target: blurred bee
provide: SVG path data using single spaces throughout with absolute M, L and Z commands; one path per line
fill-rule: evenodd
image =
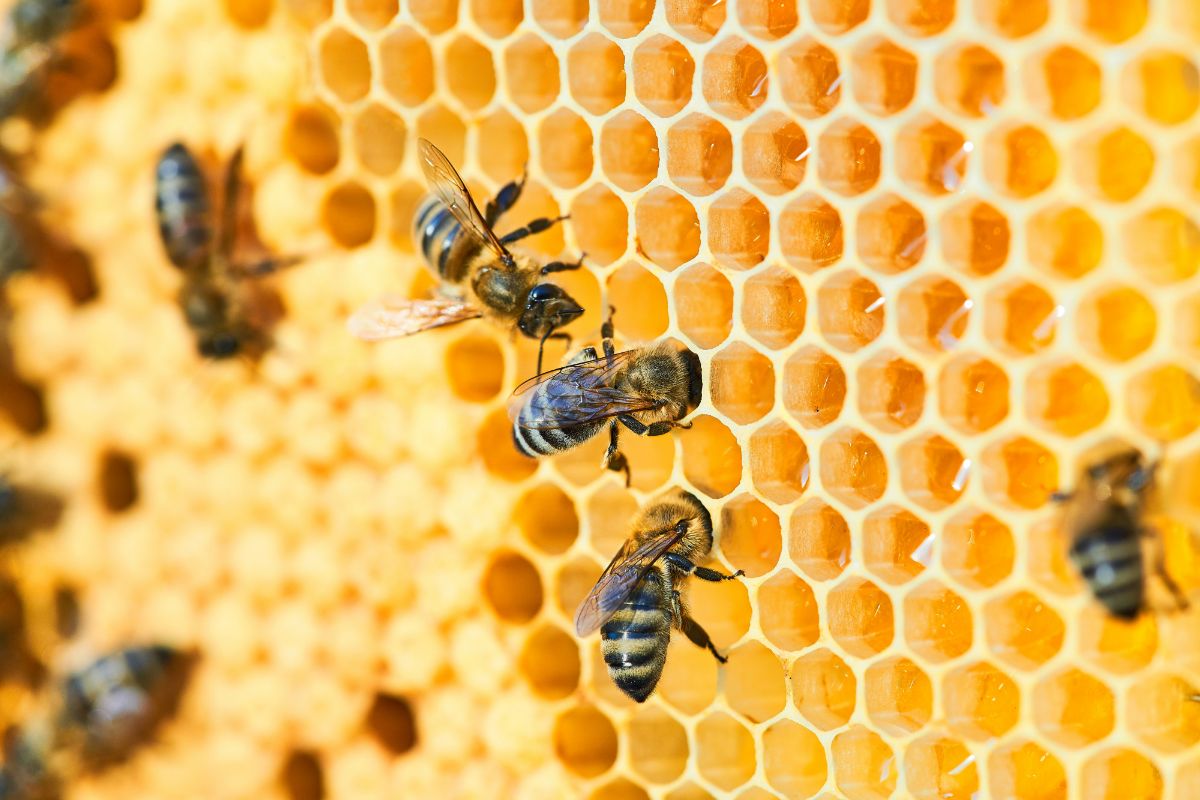
M 0 475 L 0 546 L 21 541 L 36 531 L 54 527 L 61 515 L 64 503 L 60 497 L 48 491 L 31 486 L 16 483 Z
M 236 260 L 233 251 L 236 237 L 238 201 L 241 193 L 241 169 L 244 149 L 238 147 L 227 165 L 223 187 L 223 201 L 215 230 L 212 223 L 212 212 L 206 180 L 195 157 L 185 145 L 175 142 L 164 152 L 157 163 L 155 178 L 155 207 L 161 239 L 169 261 L 184 272 L 184 282 L 179 294 L 179 301 L 187 323 L 195 335 L 199 354 L 214 359 L 231 358 L 251 348 L 265 346 L 265 338 L 260 328 L 251 322 L 245 302 L 237 284 L 240 279 L 265 275 L 297 262 L 296 257 L 274 258 L 247 262 Z
M 507 245 L 548 229 L 564 218 L 539 218 L 499 238 L 492 229 L 499 217 L 516 203 L 524 186 L 525 177 L 504 186 L 482 214 L 462 179 L 446 156 L 428 140 L 420 139 L 417 147 L 421 164 L 432 193 L 416 211 L 414 239 L 419 242 L 428 266 L 441 278 L 443 297 L 416 300 L 388 295 L 362 307 L 347 321 L 351 334 L 367 340 L 391 339 L 484 316 L 539 341 L 538 369 L 540 373 L 544 342 L 551 338 L 569 340 L 568 334 L 555 332 L 581 315 L 584 311 L 560 286 L 540 280 L 550 273 L 581 268 L 582 260 L 570 263 L 554 262 L 539 266 L 528 257 L 510 252 Z
M 584 348 L 566 366 L 540 374 L 519 385 L 509 402 L 509 413 L 513 423 L 513 439 L 518 450 L 530 457 L 559 453 L 587 442 L 608 424 L 610 440 L 601 465 L 610 470 L 624 471 L 628 487 L 631 475 L 627 459 L 618 449 L 618 422 L 637 435 L 659 436 L 675 428 L 691 427 L 678 422 L 700 403 L 702 390 L 702 369 L 697 355 L 668 342 L 616 353 L 613 344 L 612 313 L 601 327 L 603 356 L 598 356 L 595 347 Z
M 734 579 L 744 574 L 740 569 L 729 576 L 694 563 L 709 553 L 713 543 L 712 519 L 705 507 L 691 494 L 678 489 L 656 498 L 635 517 L 629 538 L 580 605 L 575 618 L 576 632 L 583 638 L 600 629 L 602 655 L 616 686 L 640 704 L 652 693 L 662 674 L 672 627 L 680 629 L 694 645 L 707 649 L 722 664 L 727 659 L 718 653 L 706 631 L 688 613 L 678 588 L 687 574 L 712 582 Z
M 42 719 L 21 729 L 9 731 L 4 748 L 4 762 L 0 770 L 0 800 L 56 800 L 61 794 L 62 785 L 61 774 L 62 768 L 61 759 L 55 749 L 53 729 Z
M 1145 569 L 1142 540 L 1154 534 L 1143 519 L 1146 493 L 1153 488 L 1157 463 L 1148 463 L 1138 450 L 1126 449 L 1086 467 L 1072 493 L 1055 493 L 1055 500 L 1069 503 L 1064 521 L 1072 539 L 1069 556 L 1096 598 L 1114 617 L 1131 621 L 1143 610 L 1145 603 Z M 1165 570 L 1160 551 L 1153 568 L 1182 609 L 1189 605 L 1182 591 Z
M 8 13 L 0 38 L 0 117 L 10 116 L 19 109 L 27 98 L 36 78 L 47 67 L 55 52 L 55 41 L 73 25 L 79 16 L 80 4 L 78 0 L 17 0 Z

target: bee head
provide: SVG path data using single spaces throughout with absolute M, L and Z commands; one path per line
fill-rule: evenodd
M 688 382 L 688 402 L 689 408 L 695 409 L 702 401 L 703 383 L 701 362 L 696 354 L 690 350 L 685 349 L 681 354 L 687 366 Z
M 526 307 L 518 323 L 519 328 L 523 334 L 531 338 L 541 338 L 554 330 L 567 324 L 582 315 L 584 309 L 560 287 L 551 283 L 541 283 L 532 288 L 527 297 Z

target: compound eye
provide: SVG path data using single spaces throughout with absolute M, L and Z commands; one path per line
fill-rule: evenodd
M 561 296 L 561 289 L 553 284 L 544 283 L 536 286 L 529 293 L 528 300 L 532 303 L 544 302 L 557 297 Z

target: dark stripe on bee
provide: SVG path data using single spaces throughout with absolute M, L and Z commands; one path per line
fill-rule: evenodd
M 1112 615 L 1124 618 L 1133 618 L 1141 611 L 1144 595 L 1144 574 L 1140 541 L 1135 530 L 1122 526 L 1108 526 L 1094 529 L 1076 539 L 1069 554 L 1096 597 Z
M 579 446 L 599 433 L 606 423 L 602 420 L 559 428 L 533 428 L 534 407 L 545 409 L 571 401 L 548 399 L 559 391 L 561 379 L 555 376 L 532 390 L 519 411 L 513 426 L 513 439 L 518 450 L 529 457 L 555 454 Z M 577 391 L 568 386 L 567 396 L 574 397 Z
M 430 268 L 444 280 L 457 283 L 463 276 L 449 274 L 450 253 L 462 233 L 462 227 L 454 216 L 436 195 L 431 194 L 424 199 L 416 212 L 415 219 L 414 239 L 418 243 L 423 256 Z
M 651 572 L 646 575 L 641 584 L 601 628 L 601 651 L 614 683 L 628 695 L 641 702 L 652 692 L 662 674 L 669 642 L 672 618 L 667 606 L 667 590 L 659 573 Z
M 193 155 L 184 145 L 177 143 L 167 149 L 157 164 L 155 205 L 161 238 L 171 262 L 184 270 L 202 267 L 208 258 L 212 240 L 211 211 L 205 179 Z

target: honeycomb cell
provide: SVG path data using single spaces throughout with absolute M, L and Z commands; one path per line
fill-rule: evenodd
M 454 163 L 461 164 L 465 157 L 466 126 L 459 117 L 444 107 L 436 106 L 424 112 L 418 119 L 417 132 L 418 137 L 435 141 L 444 154 Z
M 771 267 L 758 272 L 745 283 L 741 314 L 743 324 L 750 335 L 766 346 L 775 349 L 785 347 L 797 338 L 803 330 L 806 310 L 806 300 L 802 287 L 792 274 L 780 267 Z
M 693 195 L 706 196 L 720 189 L 728 179 L 732 171 L 733 144 L 729 132 L 721 123 L 703 114 L 693 113 L 673 124 L 667 134 L 667 170 L 671 179 L 679 188 Z
M 398 0 L 349 0 L 347 4 L 347 11 L 353 20 L 368 30 L 378 30 L 387 26 L 397 14 L 399 9 Z
M 1198 692 L 1193 684 L 1175 675 L 1162 674 L 1142 678 L 1129 689 L 1124 706 L 1129 730 L 1150 747 L 1165 753 L 1178 753 L 1195 746 L 1200 739 L 1200 705 L 1192 697 Z
M 1167 365 L 1152 368 L 1132 377 L 1127 384 L 1126 399 L 1127 415 L 1137 428 L 1158 441 L 1167 442 L 1180 439 L 1200 427 L 1200 379 L 1179 366 Z
M 886 489 L 888 475 L 886 460 L 876 443 L 863 433 L 849 428 L 844 428 L 828 438 L 821 445 L 819 460 L 822 484 L 826 491 L 851 508 L 861 508 L 880 498 Z
M 1020 711 L 1019 687 L 1009 676 L 985 661 L 957 668 L 947 673 L 943 679 L 941 697 L 948 725 L 953 732 L 970 740 L 991 741 L 1005 734 L 1017 724 Z
M 321 800 L 325 795 L 325 779 L 322 764 L 315 754 L 305 751 L 291 751 L 281 769 L 281 780 L 291 800 Z
M 780 77 L 780 94 L 784 101 L 792 110 L 807 118 L 816 118 L 824 115 L 834 108 L 840 99 L 841 74 L 836 55 L 828 48 L 809 37 L 779 52 L 777 69 Z
M 849 527 L 844 518 L 831 506 L 815 498 L 796 508 L 789 522 L 788 554 L 791 560 L 811 578 L 818 581 L 830 580 L 839 576 L 850 561 L 851 547 Z
M 747 269 L 761 262 L 769 252 L 770 234 L 770 215 L 761 201 L 743 189 L 734 189 L 727 192 L 709 206 L 708 219 L 708 246 L 713 255 L 722 265 L 737 269 Z
M 1158 769 L 1151 761 L 1141 754 L 1125 748 L 1113 748 L 1101 752 L 1091 757 L 1084 763 L 1081 778 L 1082 796 L 1099 800 L 1122 800 L 1127 797 L 1139 800 L 1159 800 L 1163 795 L 1163 779 Z
M 861 578 L 851 578 L 844 581 L 830 591 L 827 597 L 827 620 L 830 633 L 838 644 L 846 653 L 859 658 L 867 658 L 879 654 L 891 644 L 894 636 L 893 608 L 889 596 L 873 583 Z
M 537 462 L 519 453 L 512 443 L 512 423 L 504 409 L 497 409 L 490 414 L 480 426 L 477 436 L 477 448 L 488 472 L 507 481 L 519 481 L 533 474 L 537 468 Z
M 1075 162 L 1075 176 L 1077 181 L 1101 199 L 1117 202 L 1125 202 L 1139 195 L 1149 182 L 1154 172 L 1154 150 L 1144 137 L 1129 128 L 1123 126 L 1106 132 L 1099 132 L 1083 139 L 1078 145 L 1079 155 Z
M 1010 238 L 1010 230 L 1007 220 L 1002 213 L 993 206 L 980 201 L 969 200 L 954 207 L 941 217 L 942 253 L 947 262 L 968 274 L 982 276 L 991 274 L 1004 265 L 1008 257 Z
M 1159 645 L 1158 627 L 1153 615 L 1143 615 L 1132 621 L 1115 619 L 1097 604 L 1090 604 L 1081 611 L 1076 628 L 1078 632 L 1078 649 L 1083 656 L 1103 670 L 1115 674 L 1128 674 L 1144 668 L 1151 662 Z
M 563 699 L 574 693 L 579 685 L 581 666 L 578 644 L 571 635 L 554 626 L 543 626 L 533 631 L 526 640 L 518 658 L 518 669 L 533 691 L 538 695 L 549 700 Z
M 337 98 L 344 103 L 353 103 L 366 95 L 371 85 L 371 67 L 366 44 L 349 32 L 339 28 L 333 28 L 320 40 L 318 53 L 319 69 L 322 81 Z
M 1108 415 L 1110 403 L 1102 380 L 1079 364 L 1069 362 L 1045 365 L 1030 373 L 1025 393 L 1027 417 L 1044 428 L 1064 436 L 1076 436 L 1100 425 Z
M 959 286 L 951 280 L 928 274 L 901 289 L 898 296 L 898 318 L 900 335 L 908 344 L 921 351 L 934 353 L 953 349 L 958 345 L 966 331 L 970 312 L 974 307 L 974 303 Z
M 770 571 L 778 561 L 782 547 L 782 537 L 779 519 L 768 507 L 750 495 L 741 495 L 722 506 L 720 519 L 721 523 L 720 551 L 734 568 L 744 570 L 749 577 L 757 577 Z
M 525 34 L 509 44 L 504 53 L 504 70 L 506 74 L 506 87 L 508 95 L 520 110 L 533 114 L 551 105 L 560 93 L 559 64 L 556 56 L 548 44 L 534 34 Z
M 1099 106 L 1102 95 L 1102 69 L 1087 55 L 1074 47 L 1060 45 L 1032 59 L 1025 71 L 1024 80 L 1027 95 L 1034 106 L 1044 113 L 1060 120 L 1076 120 L 1088 115 Z
M 767 424 L 755 431 L 750 438 L 750 469 L 755 488 L 769 501 L 783 505 L 793 502 L 801 496 L 808 484 L 810 476 L 810 464 L 807 449 L 802 439 L 785 422 L 777 421 Z
M 893 751 L 878 734 L 862 726 L 854 726 L 833 738 L 831 753 L 834 766 L 834 779 L 837 786 L 850 800 L 884 800 L 892 796 L 897 784 L 898 772 Z
M 421 105 L 432 94 L 434 87 L 434 68 L 433 57 L 426 37 L 411 27 L 400 26 L 386 35 L 379 43 L 379 55 L 381 67 L 380 81 L 384 90 L 393 98 L 404 106 L 413 107 Z M 435 140 L 443 151 L 449 152 L 440 140 Z
M 670 705 L 684 714 L 698 715 L 711 707 L 717 692 L 719 665 L 709 652 L 694 646 L 682 636 L 674 636 L 668 651 L 666 665 L 656 692 Z
M 867 569 L 887 583 L 897 585 L 906 582 L 921 573 L 929 565 L 934 538 L 928 525 L 909 511 L 898 506 L 891 505 L 872 512 L 865 520 L 862 527 L 863 545 L 863 560 Z
M 721 272 L 706 264 L 700 263 L 687 268 L 674 283 L 675 309 L 680 330 L 701 349 L 712 349 L 726 340 L 732 328 L 733 302 L 733 289 L 727 278 Z
M 1200 268 L 1200 225 L 1176 209 L 1165 207 L 1155 207 L 1135 217 L 1122 226 L 1123 253 L 1139 273 L 1155 283 L 1164 284 L 1182 281 L 1194 276 Z
M 869 202 L 860 210 L 857 219 L 856 241 L 859 258 L 869 267 L 885 274 L 902 272 L 916 265 L 924 255 L 927 236 L 925 221 L 919 210 L 899 196 L 891 193 L 887 193 Z
M 817 194 L 808 193 L 794 200 L 785 207 L 780 216 L 779 223 L 780 248 L 786 261 L 797 268 L 810 273 L 835 263 L 843 256 L 844 238 L 842 222 L 837 210 Z
M 984 47 L 972 44 L 952 47 L 939 55 L 934 63 L 934 87 L 939 101 L 949 110 L 959 115 L 978 118 L 992 116 L 999 108 L 1006 94 L 1004 64 L 994 53 Z
M 609 554 L 614 553 L 624 544 L 629 532 L 629 522 L 638 511 L 638 503 L 629 490 L 616 483 L 608 483 L 589 498 L 587 506 L 587 517 L 590 543 L 595 550 L 607 558 Z
M 586 181 L 593 171 L 592 149 L 593 138 L 591 129 L 583 118 L 566 109 L 560 109 L 542 118 L 538 131 L 541 166 L 549 179 L 558 186 L 565 188 L 573 188 Z M 578 220 L 572 219 L 573 229 L 582 228 Z
M 1063 306 L 1059 305 L 1051 295 L 1038 285 L 1026 282 L 1014 282 L 997 287 L 985 299 L 984 331 L 989 341 L 1000 350 L 1011 355 L 1029 355 L 1047 347 L 1053 342 L 1059 323 L 1065 312 Z
M 654 129 L 643 117 L 632 111 L 623 111 L 606 121 L 601 131 L 601 162 L 605 177 L 618 187 L 627 191 L 635 191 L 646 185 L 657 175 L 659 167 L 659 146 Z
M 557 486 L 545 482 L 527 491 L 518 502 L 514 514 L 514 520 L 526 539 L 540 551 L 550 554 L 560 554 L 566 552 L 574 542 L 578 534 L 579 522 L 572 499 Z
M 827 33 L 838 34 L 846 32 L 862 23 L 870 13 L 870 0 L 810 0 L 808 6 L 813 22 Z
M 967 510 L 946 521 L 942 536 L 942 562 L 948 574 L 967 588 L 979 589 L 992 587 L 1012 573 L 1015 559 L 1015 545 L 1011 529 L 992 515 L 974 510 Z
M 524 623 L 536 616 L 543 603 L 543 589 L 537 569 L 528 559 L 514 551 L 502 551 L 492 558 L 482 578 L 482 586 L 484 598 L 499 618 L 505 622 Z
M 939 378 L 939 416 L 966 434 L 980 433 L 994 427 L 1007 416 L 1009 409 L 1009 381 L 1005 371 L 991 361 L 972 355 L 963 355 L 946 363 Z
M 955 0 L 887 0 L 887 14 L 890 22 L 912 37 L 927 37 L 941 32 L 953 22 L 955 15 Z
M 747 345 L 737 342 L 725 348 L 712 359 L 708 387 L 714 406 L 725 416 L 740 424 L 748 424 L 756 421 L 769 413 L 774 404 L 775 388 L 774 369 L 769 359 Z
M 870 129 L 853 119 L 843 118 L 829 125 L 819 136 L 817 151 L 817 173 L 822 185 L 844 196 L 853 196 L 863 193 L 875 185 L 879 178 L 881 166 L 881 147 L 879 141 Z
M 1145 25 L 1148 14 L 1148 0 L 1086 0 L 1072 5 L 1073 21 L 1085 31 L 1103 42 L 1114 44 L 1125 41 L 1139 32 Z
M 870 280 L 852 271 L 844 271 L 827 280 L 818 290 L 818 322 L 824 337 L 830 344 L 845 352 L 854 352 L 871 343 L 883 332 L 885 301 L 877 286 Z
M 695 64 L 685 45 L 667 36 L 658 34 L 640 43 L 633 53 L 633 85 L 635 95 L 640 104 L 656 115 L 668 117 L 678 113 L 691 100 Z
M 772 651 L 758 642 L 750 642 L 742 645 L 728 655 L 728 661 L 724 668 L 725 694 L 732 709 L 752 722 L 761 722 L 773 717 L 783 710 L 786 702 L 786 690 L 783 666 Z
M 904 601 L 905 638 L 913 652 L 932 663 L 938 663 L 956 658 L 964 654 L 970 649 L 973 636 L 973 624 L 971 610 L 963 598 L 938 582 L 929 582 L 906 595 Z
M 592 706 L 577 706 L 562 713 L 555 722 L 553 738 L 556 756 L 561 763 L 577 775 L 590 778 L 604 774 L 616 760 L 618 745 L 617 734 L 609 718 Z
M 623 53 L 616 43 L 597 33 L 591 33 L 573 44 L 567 58 L 568 85 L 572 96 L 584 109 L 595 115 L 603 115 L 625 100 L 626 78 Z
M 872 724 L 887 734 L 902 736 L 918 731 L 928 723 L 932 715 L 933 689 L 929 677 L 913 662 L 904 658 L 890 658 L 873 664 L 867 669 L 864 678 L 864 692 L 868 715 Z
M 1029 555 L 1028 554 L 1029 572 L 1032 578 L 1044 588 L 1061 596 L 1078 594 L 1081 589 L 1080 578 L 1077 569 L 1069 562 L 1068 552 L 1070 547 L 1069 531 L 1063 528 L 1059 519 L 1050 518 L 1032 526 L 1028 539 Z
M 635 211 L 635 223 L 638 247 L 641 252 L 658 266 L 670 270 L 689 262 L 698 254 L 700 245 L 700 228 L 695 209 L 684 197 L 665 187 L 656 187 L 639 198 Z
M 778 39 L 790 33 L 797 25 L 799 18 L 796 0 L 752 0 L 737 5 L 738 19 L 743 28 L 754 37 L 766 40 Z
M 732 37 L 708 51 L 702 63 L 701 86 L 704 98 L 715 112 L 730 119 L 742 119 L 760 107 L 766 99 L 768 91 L 768 71 L 766 61 L 757 49 L 740 38 Z
M 903 767 L 907 786 L 916 800 L 968 800 L 979 795 L 979 778 L 975 755 L 956 739 L 934 734 L 911 742 L 905 750 Z
M 331 238 L 340 246 L 347 248 L 355 248 L 367 244 L 375 235 L 376 207 L 373 195 L 368 190 L 357 183 L 347 182 L 337 186 L 325 197 L 322 209 L 322 221 Z
M 629 722 L 627 740 L 632 766 L 637 775 L 653 783 L 669 783 L 681 775 L 685 768 L 689 752 L 686 731 L 674 718 L 658 707 L 639 707 Z
M 588 0 L 532 0 L 532 15 L 534 20 L 545 30 L 553 36 L 560 39 L 568 39 L 582 30 L 588 18 L 589 10 Z
M 1114 727 L 1114 698 L 1103 682 L 1077 669 L 1072 668 L 1040 680 L 1033 690 L 1033 704 L 1035 721 L 1040 730 L 1051 740 L 1069 747 L 1082 747 L 1107 736 Z
M 504 368 L 503 354 L 493 337 L 473 333 L 457 338 L 446 350 L 446 369 L 451 389 L 457 397 L 472 402 L 485 402 L 495 397 L 500 392 Z
M 376 694 L 364 721 L 364 726 L 374 739 L 391 753 L 398 755 L 411 751 L 417 744 L 417 727 L 415 714 L 409 701 L 402 697 L 380 693 Z
M 1099 266 L 1103 253 L 1103 231 L 1098 222 L 1081 207 L 1054 205 L 1035 214 L 1030 218 L 1027 233 L 1029 259 L 1035 265 L 1052 274 L 1067 278 L 1080 278 Z
M 791 675 L 793 703 L 809 723 L 822 730 L 832 730 L 845 726 L 854 712 L 857 689 L 855 674 L 842 658 L 827 649 L 820 649 L 804 655 L 792 663 Z
M 985 26 L 995 32 L 1008 38 L 1020 38 L 1026 36 L 1042 27 L 1049 17 L 1049 0 L 977 0 L 973 4 L 976 19 Z
M 501 39 L 510 35 L 520 24 L 524 17 L 522 4 L 513 0 L 471 0 L 470 5 L 471 17 L 485 34 L 496 39 Z
M 410 0 L 407 6 L 414 19 L 431 34 L 436 34 L 444 32 L 455 26 L 458 21 L 458 3 L 451 0 Z
M 1058 172 L 1058 156 L 1050 140 L 1045 133 L 1031 125 L 1009 125 L 997 128 L 985 137 L 983 151 L 983 169 L 985 177 L 996 189 L 1014 198 L 1027 199 L 1046 190 L 1053 184 Z
M 815 643 L 819 637 L 819 606 L 812 590 L 804 581 L 788 569 L 777 573 L 758 588 L 758 605 L 761 627 L 767 639 L 777 648 L 795 651 L 804 649 Z
M 97 487 L 101 503 L 107 511 L 114 514 L 125 512 L 137 504 L 139 493 L 137 463 L 128 454 L 113 450 L 107 450 L 101 455 L 97 472 Z
M 783 384 L 783 403 L 788 412 L 806 428 L 814 429 L 822 427 L 834 421 L 839 415 L 844 403 L 847 387 L 846 376 L 841 366 L 833 357 L 817 348 L 809 346 L 794 353 L 785 364 Z
M 637 35 L 650 23 L 655 4 L 652 0 L 599 0 L 599 22 L 610 32 L 619 38 L 628 38 Z
M 724 497 L 740 484 L 742 472 L 741 451 L 735 436 L 724 424 L 711 416 L 703 415 L 690 420 L 693 426 L 680 435 L 684 458 L 684 473 L 688 481 L 703 493 L 714 498 Z
M 376 175 L 389 176 L 399 168 L 403 160 L 407 131 L 403 119 L 380 104 L 371 104 L 355 117 L 352 130 L 355 151 L 362 166 Z
M 742 172 L 757 188 L 769 194 L 782 194 L 796 187 L 804 178 L 809 150 L 809 144 L 803 129 L 784 115 L 777 112 L 771 112 L 764 115 L 745 131 L 742 141 Z
M 587 800 L 649 800 L 650 796 L 643 788 L 624 778 L 619 778 L 600 787 L 589 794 Z
M 997 797 L 1027 798 L 1031 800 L 1066 800 L 1068 791 L 1067 778 L 1061 762 L 1051 754 L 1031 742 L 1017 741 L 1003 746 L 992 751 L 987 761 L 990 791 Z
M 623 266 L 608 276 L 607 284 L 609 302 L 621 311 L 613 316 L 617 334 L 624 339 L 636 341 L 648 341 L 656 339 L 665 332 L 668 324 L 667 299 L 661 281 L 654 275 L 635 262 Z
M 586 254 L 589 261 L 602 265 L 612 264 L 627 252 L 629 232 L 629 212 L 623 201 L 601 182 L 575 196 L 570 209 L 572 230 L 580 250 Z
M 414 181 L 404 181 L 387 197 L 389 214 L 388 239 L 400 250 L 410 254 L 416 251 L 412 236 L 412 220 L 418 206 L 427 194 L 427 187 Z M 427 287 L 419 287 L 423 291 Z M 420 279 L 426 279 L 423 274 Z
M 1064 623 L 1056 612 L 1031 592 L 1021 591 L 988 602 L 984 609 L 986 634 L 990 650 L 1016 668 L 1031 670 L 1046 662 L 1061 649 L 1065 633 Z
M 902 127 L 896 139 L 896 164 L 899 177 L 914 189 L 934 195 L 956 192 L 960 189 L 967 167 L 968 157 L 975 147 L 961 133 L 942 122 L 928 115 L 923 115 Z
M 326 108 L 314 105 L 299 107 L 292 111 L 283 135 L 283 147 L 290 157 L 303 169 L 311 174 L 322 175 L 331 171 L 338 163 L 340 155 L 336 116 Z
M 915 55 L 882 37 L 874 37 L 866 40 L 855 49 L 851 61 L 852 92 L 857 103 L 871 113 L 881 116 L 890 116 L 907 107 L 914 98 L 917 79 L 917 59 Z
M 1168 125 L 1180 124 L 1193 116 L 1200 105 L 1200 71 L 1195 63 L 1179 53 L 1161 50 L 1154 50 L 1139 57 L 1125 68 L 1122 80 L 1124 96 L 1127 102 L 1141 113 L 1157 122 Z
M 925 399 L 925 380 L 920 368 L 891 351 L 885 351 L 874 356 L 859 367 L 857 378 L 859 389 L 858 406 L 860 412 L 866 420 L 879 429 L 890 432 L 905 429 L 918 421 L 923 412 Z
M 701 720 L 695 730 L 698 758 L 698 766 L 701 776 L 716 787 L 728 791 L 745 784 L 754 774 L 756 767 L 756 747 L 751 733 L 735 719 L 727 714 L 718 712 L 710 715 Z
M 705 42 L 711 39 L 725 22 L 727 11 L 724 0 L 668 0 L 666 7 L 666 18 L 669 25 L 684 37 L 696 42 Z
M 762 734 L 764 771 L 767 782 L 774 789 L 789 798 L 813 796 L 827 781 L 827 758 L 821 742 L 811 731 L 792 721 L 784 719 L 778 721 Z

